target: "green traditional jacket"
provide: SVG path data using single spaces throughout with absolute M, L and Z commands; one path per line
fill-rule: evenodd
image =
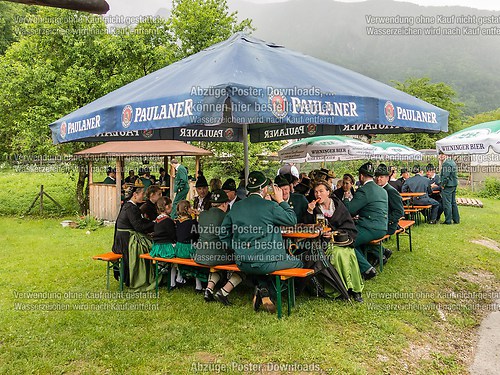
M 344 203 L 352 216 L 359 215 L 359 218 L 356 223 L 356 227 L 362 227 L 369 231 L 371 230 L 376 231 L 382 230 L 387 232 L 388 216 L 388 199 L 387 192 L 373 181 L 369 181 L 359 187 L 351 201 L 345 200 Z
M 220 260 L 227 257 L 228 253 L 226 243 L 223 243 L 219 238 L 222 223 L 227 213 L 216 207 L 212 207 L 207 211 L 202 211 L 199 216 L 198 223 L 199 239 L 196 245 L 196 252 L 194 260 L 200 264 L 215 265 L 228 262 L 220 261 Z
M 107 176 L 103 182 L 101 183 L 106 184 L 114 184 L 112 185 L 116 184 L 116 180 L 111 178 L 110 176 Z
M 452 159 L 448 158 L 443 162 L 440 174 L 441 180 L 441 187 L 443 188 L 450 187 L 454 187 L 458 186 L 457 167 L 456 162 Z
M 184 190 L 189 188 L 188 179 L 187 169 L 182 165 L 179 165 L 179 166 L 176 171 L 176 175 L 175 175 L 173 191 L 177 193 Z
M 308 202 L 306 198 L 303 194 L 295 193 L 291 193 L 288 203 L 295 213 L 297 218 L 297 223 L 304 223 L 306 213 L 307 213 Z
M 234 203 L 232 208 L 225 217 L 221 227 L 220 239 L 235 251 L 236 264 L 245 263 L 256 264 L 257 268 L 261 263 L 284 260 L 286 256 L 286 251 L 281 233 L 280 226 L 291 226 L 297 224 L 297 218 L 295 213 L 288 203 L 284 202 L 279 204 L 273 201 L 265 200 L 258 194 L 252 193 L 245 199 L 238 202 Z
M 387 184 L 383 187 L 387 193 L 388 199 L 388 233 L 392 234 L 397 230 L 398 224 L 400 218 L 404 217 L 404 208 L 402 198 L 399 192 L 393 187 L 389 184 Z

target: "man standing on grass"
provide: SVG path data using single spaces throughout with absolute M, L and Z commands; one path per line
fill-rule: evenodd
M 459 224 L 460 218 L 457 204 L 456 203 L 456 190 L 458 185 L 457 168 L 455 161 L 440 151 L 439 154 L 439 158 L 442 163 L 440 177 L 441 175 L 441 187 L 442 189 L 441 194 L 443 209 L 445 217 L 445 220 L 443 224 L 452 224 L 452 219 L 454 224 Z

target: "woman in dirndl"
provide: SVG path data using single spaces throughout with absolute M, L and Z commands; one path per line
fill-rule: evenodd
M 124 262 L 124 284 L 137 291 L 141 291 L 148 290 L 155 287 L 154 276 L 150 262 L 140 258 L 139 255 L 150 252 L 152 242 L 150 237 L 146 234 L 153 232 L 154 223 L 143 218 L 139 209 L 138 204 L 143 202 L 144 196 L 144 187 L 133 186 L 127 190 L 125 196 L 127 201 L 123 205 L 117 218 L 115 226 L 114 240 L 112 252 L 123 255 L 122 261 Z
M 331 231 L 323 233 L 323 247 L 330 261 L 337 271 L 350 295 L 356 302 L 363 302 L 361 295 L 364 285 L 354 250 L 351 246 L 357 235 L 357 229 L 351 216 L 343 203 L 332 193 L 332 189 L 330 185 L 324 181 L 318 181 L 313 185 L 313 189 L 316 200 L 312 201 L 308 206 L 308 210 L 305 219 L 306 223 L 316 223 L 316 215 L 323 215 Z M 331 242 L 333 231 L 343 231 L 347 233 L 349 240 L 344 243 L 339 243 Z

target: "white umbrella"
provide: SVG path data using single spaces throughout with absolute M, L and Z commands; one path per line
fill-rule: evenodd
M 500 153 L 500 120 L 487 122 L 464 129 L 453 134 L 436 142 L 437 150 L 449 155 L 470 154 L 487 154 L 491 150 L 497 153 Z
M 349 137 L 341 136 L 321 136 L 303 139 L 285 147 L 278 152 L 280 160 L 287 162 L 292 162 L 296 163 L 309 162 L 337 161 L 342 160 L 353 160 L 368 159 L 372 158 L 374 151 L 374 147 L 366 143 Z
M 385 160 L 422 160 L 422 153 L 414 149 L 407 146 L 395 143 L 389 142 L 380 142 L 378 143 L 373 143 L 372 145 L 375 149 L 373 157 L 374 159 Z

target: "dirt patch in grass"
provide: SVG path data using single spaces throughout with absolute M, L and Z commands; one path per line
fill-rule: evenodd
M 211 353 L 205 352 L 198 352 L 194 354 L 195 360 L 196 361 L 202 363 L 214 363 L 217 361 L 218 357 L 218 356 Z
M 472 243 L 481 245 L 491 249 L 495 251 L 500 252 L 500 245 L 495 241 L 486 237 L 483 237 L 483 239 L 473 240 L 469 241 Z
M 472 270 L 469 272 L 459 272 L 458 275 L 462 279 L 472 283 L 481 285 L 481 291 L 491 291 L 494 286 L 495 282 L 495 276 L 490 272 L 482 270 Z

